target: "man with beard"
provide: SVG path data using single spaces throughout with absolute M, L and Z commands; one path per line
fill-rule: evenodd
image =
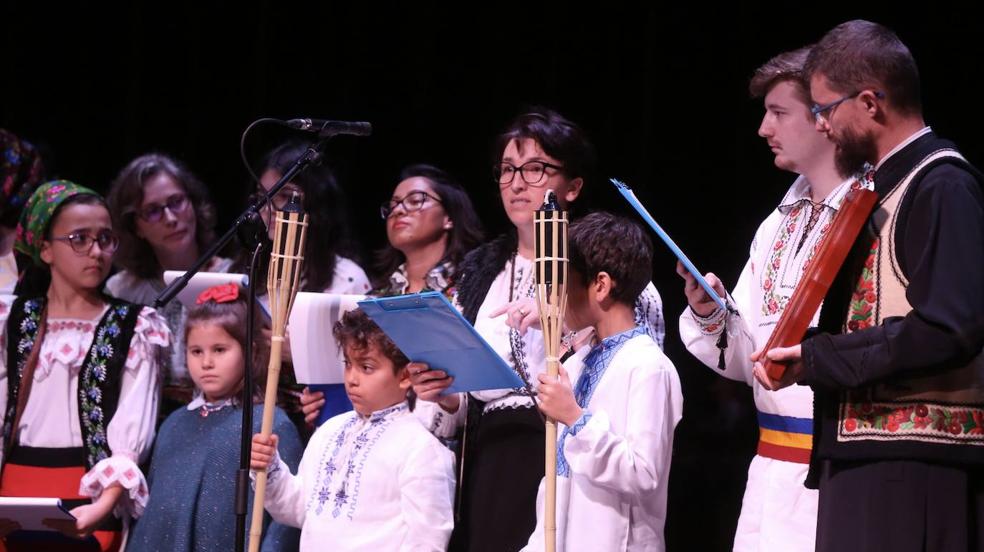
M 796 346 L 767 351 L 768 358 L 788 364 L 782 381 L 771 380 L 758 363 L 754 375 L 766 388 L 777 389 L 795 382 L 808 384 L 815 392 L 814 443 L 807 485 L 819 487 L 817 550 L 984 551 L 984 356 L 984 176 L 963 159 L 952 144 L 937 137 L 923 122 L 917 68 L 911 53 L 891 30 L 869 21 L 851 21 L 835 27 L 814 48 L 807 61 L 817 127 L 835 143 L 838 168 L 851 171 L 866 162 L 875 164 L 874 186 L 880 201 L 835 280 L 821 310 L 818 333 Z
M 689 307 L 680 316 L 680 335 L 687 349 L 709 367 L 730 379 L 744 382 L 753 388 L 760 429 L 758 452 L 751 462 L 733 549 L 737 551 L 813 551 L 817 510 L 817 492 L 804 487 L 812 439 L 812 391 L 806 386 L 793 386 L 775 393 L 766 392 L 753 376 L 750 355 L 768 340 L 805 269 L 816 250 L 854 179 L 845 180 L 834 165 L 834 144 L 815 130 L 814 117 L 810 110 L 809 83 L 803 71 L 810 47 L 777 55 L 755 71 L 749 87 L 752 97 L 763 98 L 765 111 L 758 132 L 771 147 L 777 168 L 800 174 L 775 209 L 759 227 L 750 248 L 750 256 L 728 301 L 735 309 L 729 312 L 719 307 L 679 263 L 677 269 L 685 284 Z M 723 283 L 712 273 L 705 277 L 722 297 L 726 295 Z

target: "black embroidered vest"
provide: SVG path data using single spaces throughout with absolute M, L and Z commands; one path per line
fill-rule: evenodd
M 87 353 L 78 377 L 78 413 L 85 454 L 85 466 L 87 470 L 112 454 L 107 441 L 106 429 L 116 410 L 120 394 L 121 378 L 141 307 L 111 298 L 109 307 L 97 325 L 92 344 Z M 5 447 L 13 436 L 13 424 L 22 374 L 32 349 L 41 323 L 40 317 L 44 307 L 45 297 L 17 298 L 12 306 L 6 329 L 8 378 L 8 400 L 2 436 Z

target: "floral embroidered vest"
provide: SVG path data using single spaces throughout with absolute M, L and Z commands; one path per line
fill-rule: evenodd
M 78 413 L 85 454 L 85 467 L 89 469 L 112 454 L 108 444 L 106 429 L 116 410 L 119 398 L 122 373 L 141 307 L 114 299 L 96 327 L 92 345 L 87 353 L 78 377 Z M 27 299 L 17 298 L 12 307 L 6 330 L 7 342 L 7 365 L 14 368 L 8 378 L 8 405 L 2 434 L 4 443 L 10 443 L 21 378 L 40 326 L 45 297 Z
M 984 451 L 984 385 L 975 373 L 984 373 L 984 354 L 980 354 L 967 365 L 925 375 L 894 377 L 890 380 L 842 393 L 838 408 L 836 438 L 839 443 L 882 441 L 916 442 L 979 447 Z M 844 331 L 851 332 L 878 325 L 885 318 L 905 315 L 913 309 L 906 299 L 907 280 L 898 263 L 894 238 L 901 205 L 918 173 L 931 164 L 951 158 L 964 161 L 960 154 L 950 149 L 942 149 L 931 154 L 913 168 L 903 180 L 886 195 L 869 223 L 875 236 L 861 275 L 852 294 Z

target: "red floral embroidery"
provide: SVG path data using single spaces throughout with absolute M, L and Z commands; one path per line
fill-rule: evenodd
M 866 435 L 894 435 L 919 439 L 958 441 L 977 441 L 984 442 L 984 409 L 958 406 L 948 407 L 935 406 L 929 407 L 925 404 L 907 403 L 874 403 L 867 401 L 845 403 L 842 408 L 841 433 L 842 438 L 845 434 Z
M 873 242 L 851 299 L 847 324 L 848 329 L 853 332 L 870 327 L 875 324 L 874 307 L 877 302 L 877 295 L 874 290 L 875 278 L 874 266 L 879 252 L 880 241 L 877 237 Z

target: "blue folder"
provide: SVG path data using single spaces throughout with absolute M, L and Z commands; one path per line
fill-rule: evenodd
M 439 369 L 454 377 L 454 381 L 444 394 L 450 393 L 524 387 L 523 382 L 511 367 L 504 361 L 451 304 L 440 292 L 424 292 L 416 294 L 364 300 L 358 303 L 363 310 L 412 361 L 426 363 L 433 369 Z

